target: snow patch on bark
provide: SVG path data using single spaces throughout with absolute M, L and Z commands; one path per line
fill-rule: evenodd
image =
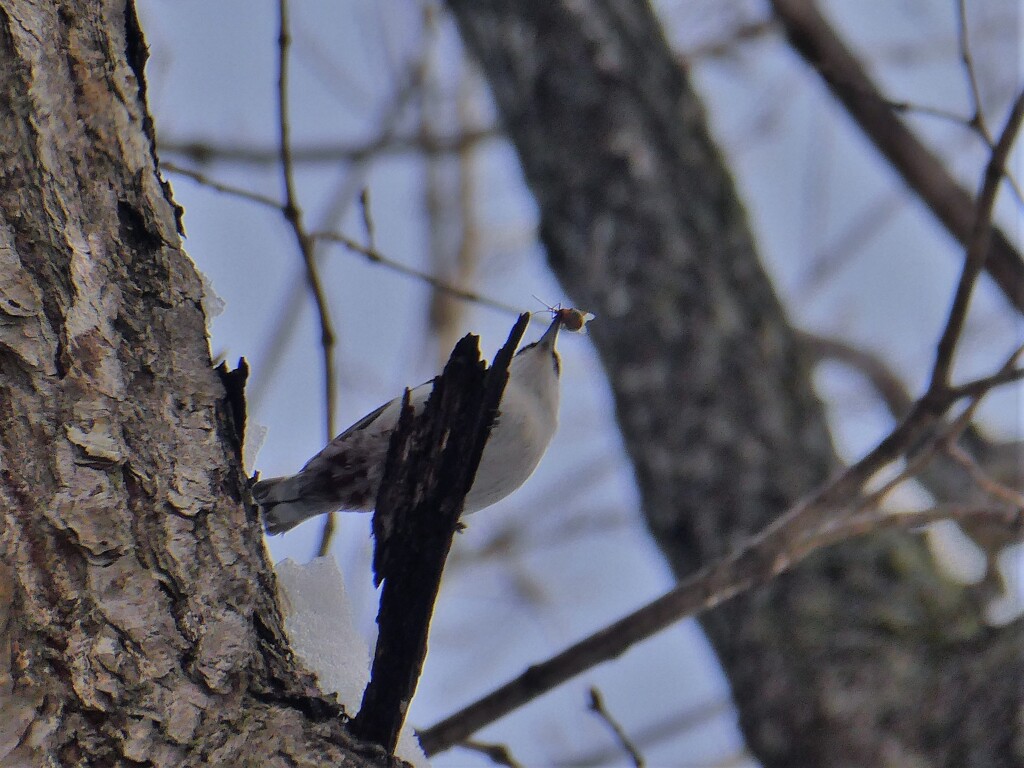
M 358 711 L 369 677 L 371 657 L 368 645 L 356 628 L 342 575 L 332 555 L 315 559 L 304 565 L 288 559 L 276 564 L 276 571 L 282 606 L 285 613 L 285 629 L 294 652 L 308 669 L 317 675 L 321 690 L 327 693 L 336 693 L 339 701 L 351 716 Z M 429 767 L 411 727 L 405 724 L 395 754 L 417 767 Z

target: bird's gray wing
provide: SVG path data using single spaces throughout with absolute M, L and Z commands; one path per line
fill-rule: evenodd
M 344 440 L 353 433 L 364 429 L 375 421 L 394 401 L 394 400 L 385 403 L 376 409 L 369 413 L 353 424 L 337 436 L 332 442 Z
M 394 398 L 367 414 L 347 428 L 332 440 L 303 467 L 303 471 L 321 459 L 332 459 L 355 435 L 368 429 L 391 407 L 400 403 L 402 398 Z M 411 390 L 410 402 L 417 410 L 425 400 L 434 382 L 434 378 Z M 394 425 L 385 426 L 389 431 Z

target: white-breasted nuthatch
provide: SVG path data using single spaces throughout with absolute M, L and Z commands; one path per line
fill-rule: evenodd
M 591 316 L 574 309 L 553 309 L 554 320 L 539 340 L 518 350 L 510 365 L 508 380 L 472 486 L 465 500 L 464 515 L 497 503 L 522 485 L 532 474 L 546 450 L 557 427 L 560 359 L 555 347 L 559 327 L 564 324 L 569 330 L 580 331 Z M 370 511 L 375 504 L 390 440 L 400 414 L 402 398 L 398 397 L 365 416 L 330 442 L 295 475 L 259 481 L 252 486 L 252 495 L 263 511 L 265 527 L 269 534 L 281 533 L 314 516 L 339 510 Z M 432 389 L 433 381 L 410 390 L 410 404 L 416 411 L 422 409 Z

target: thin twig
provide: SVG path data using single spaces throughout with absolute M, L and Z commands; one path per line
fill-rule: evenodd
M 817 249 L 802 279 L 797 295 L 806 296 L 819 291 L 824 283 L 853 261 L 862 251 L 865 244 L 878 235 L 903 212 L 907 204 L 907 196 L 901 191 L 893 191 L 879 197 L 863 208 L 849 221 L 843 227 L 839 233 L 823 246 Z
M 949 391 L 956 396 L 968 398 L 973 397 L 976 393 L 985 391 L 999 385 L 1015 382 L 1024 379 L 1024 368 L 1008 367 L 994 374 L 950 387 Z M 1021 355 L 1018 350 L 1017 356 Z
M 388 258 L 375 249 L 367 247 L 340 233 L 332 232 L 315 232 L 310 236 L 312 239 L 340 244 L 350 251 L 364 256 L 371 262 L 385 266 L 399 273 L 421 280 L 437 290 L 443 291 L 457 298 L 511 314 L 520 314 L 523 310 L 510 304 L 486 297 L 476 292 L 457 287 L 446 282 L 435 276 Z
M 325 517 L 321 531 L 317 557 L 324 557 L 329 553 L 337 527 L 337 512 L 330 512 Z M 369 194 L 368 189 L 364 187 L 360 192 L 358 198 L 368 241 L 371 247 L 375 247 L 374 227 L 369 208 Z
M 813 361 L 835 360 L 851 367 L 866 377 L 885 403 L 891 417 L 899 421 L 910 411 L 913 401 L 901 380 L 882 358 L 842 340 L 803 332 L 799 334 L 802 347 L 811 355 Z M 995 492 L 996 487 L 1012 492 L 1006 485 L 999 485 L 973 456 L 981 456 L 985 465 L 1000 466 L 999 454 L 1009 455 L 1014 449 L 1014 443 L 993 443 L 971 424 L 967 424 L 960 439 L 964 446 L 963 453 L 976 465 L 973 471 L 967 466 L 967 478 L 960 480 L 961 474 L 948 462 L 937 462 L 918 478 L 938 502 L 960 498 L 966 484 L 972 481 L 992 495 L 1005 500 L 1011 496 Z M 1014 352 L 999 372 L 950 388 L 958 396 L 969 398 L 1000 385 L 1024 378 L 1024 369 L 1013 368 L 1024 347 L 1020 347 Z M 983 476 L 988 478 L 996 486 L 986 486 Z M 957 443 L 951 446 L 956 450 L 961 450 Z M 963 465 L 963 461 L 958 459 L 957 463 Z
M 989 253 L 992 229 L 991 218 L 1004 167 L 1024 117 L 1024 90 L 1016 98 L 1006 124 L 992 151 L 985 172 L 976 204 L 975 222 L 969 239 L 964 264 L 946 325 L 938 345 L 929 391 L 948 387 L 955 349 L 962 331 L 974 286 L 984 266 Z
M 942 163 L 907 127 L 887 105 L 885 99 L 860 62 L 824 17 L 813 0 L 770 0 L 773 7 L 793 47 L 820 76 L 869 138 L 953 236 L 965 245 L 969 243 L 976 220 L 970 195 L 954 180 Z M 991 240 L 991 253 L 985 267 L 1008 300 L 1019 312 L 1024 312 L 1024 260 L 1005 235 L 996 229 Z
M 197 171 L 185 168 L 169 161 L 160 161 L 162 170 L 187 177 L 201 185 L 222 193 L 241 198 L 274 209 L 279 212 L 283 212 L 284 206 L 277 199 L 239 187 L 214 180 Z
M 279 20 L 278 57 L 278 104 L 280 155 L 285 192 L 284 215 L 294 233 L 303 261 L 309 288 L 314 298 L 320 325 L 323 373 L 323 393 L 325 412 L 325 443 L 335 436 L 335 409 L 334 400 L 335 384 L 334 357 L 335 335 L 330 317 L 327 299 L 320 277 L 313 250 L 313 242 L 304 230 L 301 211 L 298 204 L 290 142 L 290 126 L 288 108 L 288 55 L 290 43 L 288 0 L 278 0 Z
M 861 531 L 868 531 L 855 526 L 847 528 L 844 523 L 858 520 L 858 516 L 869 515 L 879 508 L 887 495 L 899 485 L 920 473 L 938 453 L 948 446 L 955 444 L 969 427 L 984 395 L 999 383 L 990 383 L 988 387 L 967 397 L 969 404 L 960 414 L 937 435 L 932 435 L 922 446 L 911 442 L 906 449 L 912 454 L 907 457 L 906 465 L 900 473 L 877 490 L 857 501 L 850 510 L 846 520 L 840 522 L 839 526 L 840 536 L 857 534 Z M 1000 372 L 1011 370 L 1024 349 L 1018 346 L 1009 356 L 1000 368 Z M 820 545 L 834 540 L 823 531 L 814 535 Z M 919 403 L 929 396 L 933 396 L 940 391 L 929 390 Z M 987 378 L 991 382 L 995 382 L 998 375 Z M 907 522 L 906 518 L 899 522 Z M 947 396 L 951 392 L 947 389 Z
M 962 127 L 970 133 L 979 137 L 990 151 L 994 145 L 987 128 L 981 128 L 973 117 L 965 117 L 958 113 L 940 108 L 904 101 L 885 100 L 885 104 L 896 112 L 911 113 L 939 119 L 950 122 Z M 1013 174 L 1007 169 L 1005 173 L 1005 177 L 1013 192 L 1018 204 L 1024 204 L 1024 193 Z M 980 105 L 975 108 L 980 109 Z
M 296 322 L 306 291 L 304 275 L 300 275 L 297 279 L 293 278 L 282 292 L 283 299 L 275 316 L 277 320 L 257 358 L 268 362 L 258 368 L 249 385 L 249 394 L 252 401 L 257 404 L 264 394 L 271 379 L 269 373 L 287 348 L 292 335 L 300 325 Z M 339 181 L 318 224 L 314 229 L 336 229 L 363 186 L 368 161 L 360 161 L 342 169 Z M 422 79 L 422 65 L 414 61 L 410 66 L 408 77 L 396 87 L 394 95 L 380 115 L 377 134 L 382 137 L 391 136 L 396 131 L 402 115 L 415 97 Z M 318 247 L 313 250 L 319 265 L 323 259 L 322 248 Z
M 606 724 L 618 745 L 627 753 L 635 768 L 643 768 L 645 762 L 639 750 L 631 741 L 621 726 L 612 716 L 605 707 L 601 694 L 595 686 L 591 686 L 589 690 L 589 699 L 588 708 L 593 712 Z
M 988 128 L 980 96 L 980 89 L 970 44 L 967 26 L 966 0 L 958 0 L 957 7 L 957 33 L 959 54 L 965 73 L 968 90 L 972 105 L 973 114 L 968 124 L 978 131 L 990 150 L 994 148 L 992 136 Z
M 944 504 L 921 510 L 893 512 L 885 510 L 871 510 L 827 526 L 819 532 L 821 540 L 828 543 L 844 541 L 855 537 L 874 533 L 878 531 L 895 529 L 908 530 L 922 529 L 932 524 L 948 520 L 963 524 L 983 522 L 1011 530 L 1024 525 L 1024 513 L 1019 509 L 1009 506 L 988 506 L 953 504 Z
M 723 37 L 703 42 L 681 53 L 679 58 L 684 66 L 689 67 L 701 60 L 709 59 L 726 58 L 736 55 L 737 44 L 744 43 L 763 38 L 777 29 L 777 22 L 772 18 L 763 18 L 742 22 L 732 29 Z
M 708 725 L 712 721 L 735 711 L 730 699 L 726 697 L 714 701 L 697 703 L 688 707 L 684 710 L 663 714 L 659 720 L 636 728 L 633 743 L 649 748 L 655 746 L 669 739 Z M 594 768 L 612 763 L 619 757 L 619 751 L 609 746 L 594 746 L 590 751 L 573 753 L 571 757 L 552 760 L 552 765 L 562 768 Z
M 976 485 L 990 496 L 1003 502 L 1012 505 L 1018 509 L 1024 511 L 1024 494 L 1000 482 L 991 476 L 963 447 L 953 442 L 948 441 L 944 446 L 944 451 L 966 471 Z
M 295 164 L 328 164 L 341 162 L 356 163 L 387 155 L 417 153 L 430 156 L 456 154 L 464 149 L 501 136 L 501 128 L 493 126 L 469 127 L 458 134 L 443 136 L 395 136 L 389 132 L 380 134 L 367 142 L 359 144 L 347 144 L 333 143 L 292 148 L 292 159 Z M 279 147 L 245 146 L 230 142 L 221 143 L 215 139 L 196 139 L 165 140 L 158 143 L 159 155 L 176 155 L 200 164 L 221 163 L 262 166 L 275 165 L 280 161 Z
M 908 392 L 904 383 L 878 354 L 858 347 L 838 338 L 828 337 L 808 332 L 798 332 L 798 339 L 803 347 L 815 362 L 826 360 L 835 360 L 853 368 L 867 379 L 885 403 L 890 415 L 897 420 L 908 414 L 914 400 Z
M 369 249 L 376 251 L 375 227 L 370 206 L 369 197 L 369 189 L 364 187 L 361 191 L 359 197 L 360 210 Z
M 311 242 L 322 241 L 340 244 L 350 251 L 365 256 L 369 262 L 376 264 L 401 274 L 421 280 L 435 289 L 452 295 L 457 298 L 506 313 L 518 315 L 524 310 L 511 304 L 485 296 L 477 292 L 457 287 L 432 274 L 413 268 L 384 255 L 377 248 L 364 246 L 343 234 L 331 232 L 317 232 L 306 236 Z M 220 192 L 242 198 L 284 212 L 286 206 L 271 198 L 242 188 L 213 180 L 203 174 L 193 170 L 183 168 L 171 162 L 162 162 L 161 166 L 170 172 L 186 176 L 205 186 Z
M 959 113 L 941 108 L 905 101 L 885 99 L 883 103 L 891 109 L 898 112 L 910 112 L 940 119 L 957 124 L 962 127 L 971 128 L 971 120 Z
M 892 478 L 885 482 L 877 489 L 869 493 L 853 503 L 846 516 L 852 518 L 862 513 L 880 508 L 885 499 L 894 489 L 910 479 L 919 475 L 939 451 L 941 445 L 958 439 L 970 423 L 980 400 L 976 398 L 952 423 L 944 427 L 939 436 L 931 436 L 923 446 L 910 445 L 904 468 Z
M 990 151 L 994 149 L 994 140 L 990 131 L 982 102 L 980 86 L 975 62 L 972 51 L 968 29 L 966 0 L 957 0 L 957 36 L 960 59 L 963 65 L 967 87 L 972 105 L 973 115 L 967 123 L 969 129 L 978 134 Z M 1011 187 L 1018 202 L 1024 202 L 1021 190 L 1012 174 L 1005 172 L 1007 182 Z
M 502 744 L 494 744 L 471 740 L 466 740 L 457 745 L 462 748 L 476 752 L 483 755 L 491 760 L 495 765 L 502 766 L 506 768 L 523 768 L 522 764 L 515 760 L 507 746 Z

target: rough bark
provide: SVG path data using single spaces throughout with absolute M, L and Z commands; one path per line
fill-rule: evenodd
M 721 555 L 826 477 L 836 463 L 827 428 L 794 334 L 756 255 L 746 219 L 728 171 L 709 136 L 702 108 L 672 55 L 648 5 L 628 0 L 535 3 L 528 0 L 449 0 L 467 44 L 481 62 L 541 213 L 541 233 L 552 266 L 574 303 L 599 315 L 590 332 L 614 388 L 617 416 L 635 470 L 649 527 L 679 577 Z M 939 574 L 918 537 L 889 533 L 829 550 L 777 581 L 703 616 L 703 624 L 729 678 L 748 745 L 765 766 L 1014 765 L 1024 761 L 1019 734 L 1024 666 L 1020 656 L 1021 622 L 1000 630 L 984 627 L 981 606 Z
M 131 2 L 92 0 L 85 2 L 5 2 L 0 8 L 0 358 L 0 742 L 0 764 L 7 765 L 380 765 L 379 754 L 361 758 L 342 727 L 337 705 L 320 697 L 311 677 L 295 666 L 284 639 L 273 578 L 254 511 L 244 506 L 239 434 L 225 390 L 209 359 L 200 279 L 181 247 L 177 208 L 157 172 L 143 76 L 146 49 Z
M 373 521 L 375 584 L 384 583 L 377 616 L 378 634 L 370 680 L 364 692 L 361 708 L 351 724 L 352 732 L 383 746 L 393 754 L 426 659 L 429 630 L 444 569 L 465 503 L 465 498 L 475 478 L 509 375 L 509 365 L 529 322 L 529 314 L 522 314 L 490 367 L 480 358 L 479 337 L 467 334 L 456 345 L 422 412 L 414 415 L 407 396 L 390 442 Z

